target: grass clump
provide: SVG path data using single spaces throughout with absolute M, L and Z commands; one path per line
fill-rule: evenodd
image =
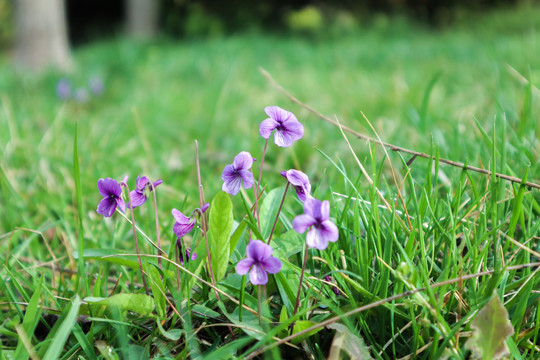
M 1 357 L 8 358 L 200 358 L 313 357 L 321 359 L 341 353 L 354 358 L 466 358 L 475 344 L 464 345 L 483 324 L 477 315 L 500 299 L 505 311 L 498 309 L 485 321 L 512 326 L 503 352 L 514 358 L 536 358 L 539 352 L 539 191 L 526 183 L 538 184 L 538 53 L 533 22 L 502 36 L 487 29 L 481 42 L 467 26 L 435 34 L 408 26 L 404 32 L 364 32 L 334 40 L 244 35 L 198 42 L 139 44 L 120 38 L 76 50 L 81 72 L 70 77 L 71 84 L 84 84 L 96 75 L 104 79 L 104 92 L 84 102 L 58 100 L 54 91 L 59 74 L 36 76 L 12 73 L 4 58 L 0 72 L 1 99 L 0 226 L 2 271 Z M 325 122 L 302 104 L 291 104 L 256 71 L 262 65 L 289 91 L 324 114 L 336 113 L 338 122 L 367 135 L 429 155 L 429 161 L 358 139 Z M 293 112 L 303 125 L 303 137 L 288 147 L 275 146 L 273 135 L 260 138 L 258 125 L 266 118 L 263 107 L 276 104 Z M 146 204 L 105 218 L 94 211 L 102 198 L 95 182 L 108 177 L 118 184 L 125 204 L 144 194 Z M 281 170 L 300 169 L 310 181 L 309 193 L 321 202 L 308 205 L 293 193 L 293 185 L 308 193 L 307 183 L 280 176 Z M 235 196 L 222 192 L 225 165 L 233 164 L 243 187 Z M 164 181 L 158 188 L 135 181 L 137 174 Z M 243 150 L 257 159 L 251 168 L 247 159 L 232 161 Z M 496 173 L 517 177 L 524 182 L 504 181 Z M 442 164 L 442 158 L 465 163 L 462 167 Z M 325 239 L 328 244 L 310 247 L 308 241 Z M 489 170 L 488 175 L 469 169 L 468 165 Z M 134 246 L 133 233 L 138 237 L 139 251 Z

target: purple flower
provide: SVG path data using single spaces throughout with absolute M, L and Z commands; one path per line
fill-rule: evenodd
M 178 238 L 182 238 L 191 231 L 197 222 L 197 218 L 207 210 L 209 206 L 209 203 L 205 203 L 201 209 L 198 208 L 193 211 L 190 217 L 185 216 L 183 213 L 176 209 L 172 209 L 172 214 L 176 222 L 173 227 L 173 231 Z
M 97 213 L 102 215 L 106 217 L 111 217 L 117 207 L 118 206 L 122 212 L 125 212 L 125 203 L 121 196 L 122 194 L 122 189 L 120 184 L 116 180 L 109 178 L 104 179 L 100 178 L 97 183 L 98 189 L 103 198 L 98 205 L 97 209 Z
M 93 95 L 100 95 L 103 93 L 104 89 L 104 83 L 101 77 L 97 76 L 93 76 L 89 81 L 89 86 L 90 90 Z
M 63 78 L 58 81 L 56 88 L 56 91 L 58 98 L 62 100 L 66 100 L 70 98 L 71 96 L 72 91 L 71 82 L 67 79 Z
M 335 286 L 334 287 L 333 285 L 332 290 L 336 295 L 340 295 L 340 293 L 339 289 Z M 324 277 L 327 282 L 332 282 L 332 278 L 328 275 L 327 275 Z
M 295 189 L 298 197 L 302 202 L 305 202 L 307 198 L 310 194 L 311 189 L 311 185 L 309 179 L 306 174 L 300 171 L 293 169 L 289 169 L 291 170 L 281 172 L 281 175 L 284 176 Z
M 268 281 L 268 273 L 274 274 L 279 272 L 282 268 L 282 264 L 280 260 L 272 255 L 272 247 L 260 240 L 252 240 L 247 246 L 246 252 L 247 254 L 247 258 L 240 261 L 236 266 L 236 272 L 240 275 L 244 275 L 250 273 L 249 277 L 252 284 L 255 285 L 265 285 Z
M 184 258 L 186 263 L 190 261 L 190 260 L 194 260 L 197 259 L 197 255 L 195 252 L 191 253 L 191 248 L 189 248 L 189 247 L 185 250 L 183 258 L 182 256 L 182 252 L 183 248 L 181 238 L 177 238 L 177 242 L 176 242 L 179 252 L 180 256 L 179 257 L 179 261 L 182 266 L 184 265 Z
M 129 209 L 131 203 L 132 208 L 135 208 L 144 204 L 146 201 L 150 191 L 162 183 L 162 180 L 158 180 L 151 184 L 149 180 L 146 176 L 140 176 L 140 174 L 137 178 L 136 189 L 130 192 L 130 201 L 132 202 L 127 204 Z
M 328 246 L 328 242 L 335 242 L 338 240 L 339 234 L 337 227 L 334 223 L 329 220 L 330 206 L 329 202 L 325 200 L 323 202 L 310 196 L 309 196 L 304 203 L 304 210 L 305 214 L 297 216 L 293 220 L 293 228 L 299 233 L 303 233 L 310 227 L 306 237 L 307 245 L 320 250 L 324 250 Z
M 303 137 L 304 129 L 303 125 L 301 124 L 291 112 L 284 110 L 277 106 L 270 106 L 265 108 L 265 112 L 270 117 L 261 122 L 259 129 L 259 133 L 263 138 L 268 139 L 273 131 L 276 130 L 274 136 L 275 144 L 281 147 L 287 147 L 292 145 L 293 141 L 301 139 Z
M 222 190 L 230 194 L 235 195 L 239 192 L 242 181 L 245 189 L 251 188 L 254 183 L 254 178 L 252 173 L 250 170 L 253 164 L 254 159 L 249 152 L 241 151 L 235 158 L 233 164 L 225 166 L 222 175 L 223 185 Z

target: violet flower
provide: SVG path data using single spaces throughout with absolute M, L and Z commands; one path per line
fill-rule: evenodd
M 319 200 L 309 196 L 304 203 L 304 210 L 305 214 L 297 216 L 293 219 L 293 228 L 299 233 L 303 233 L 309 228 L 306 238 L 306 240 L 308 247 L 324 250 L 328 246 L 328 242 L 336 242 L 339 236 L 339 232 L 336 225 L 329 220 L 330 208 L 330 203 L 326 200 L 322 202 Z
M 111 217 L 117 207 L 119 207 L 122 212 L 125 212 L 125 203 L 121 196 L 122 194 L 122 189 L 120 184 L 116 180 L 109 178 L 104 179 L 100 178 L 97 183 L 98 189 L 103 198 L 98 205 L 97 209 L 97 213 L 102 215 L 106 217 Z
M 305 202 L 307 198 L 310 194 L 311 189 L 311 185 L 309 179 L 306 174 L 298 170 L 290 169 L 290 170 L 281 172 L 281 175 L 284 176 L 295 189 L 298 197 L 302 202 Z
M 173 231 L 178 238 L 182 238 L 191 231 L 197 222 L 197 218 L 201 215 L 207 210 L 210 205 L 209 203 L 205 203 L 201 209 L 197 208 L 192 213 L 189 217 L 185 216 L 183 213 L 176 209 L 172 209 L 172 214 L 176 222 L 173 227 Z
M 241 151 L 235 158 L 233 164 L 225 166 L 222 175 L 223 185 L 222 190 L 230 194 L 235 195 L 239 192 L 242 181 L 243 183 L 243 187 L 247 189 L 252 187 L 254 183 L 254 178 L 252 173 L 250 170 L 253 164 L 254 159 L 249 152 Z
M 253 285 L 265 285 L 268 281 L 268 273 L 274 274 L 279 272 L 282 268 L 282 264 L 280 260 L 272 255 L 272 247 L 260 240 L 252 240 L 247 246 L 246 253 L 248 257 L 238 262 L 236 266 L 236 272 L 240 275 L 246 275 L 249 271 L 249 279 Z
M 137 176 L 136 189 L 130 192 L 130 199 L 131 203 L 128 203 L 128 208 L 135 208 L 142 205 L 147 201 L 147 197 L 152 189 L 156 187 L 162 183 L 161 179 L 154 182 L 150 183 L 149 179 L 145 176 L 141 176 Z
M 273 131 L 275 130 L 274 139 L 276 146 L 285 147 L 291 146 L 293 142 L 302 138 L 304 133 L 304 127 L 291 112 L 284 110 L 277 106 L 270 106 L 265 108 L 265 112 L 269 117 L 261 122 L 259 128 L 259 133 L 263 138 L 268 139 Z

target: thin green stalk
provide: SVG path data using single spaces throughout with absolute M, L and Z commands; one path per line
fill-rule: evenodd
M 297 293 L 295 305 L 292 316 L 293 317 L 295 316 L 299 305 L 301 289 L 307 261 L 308 251 L 308 246 L 306 241 L 306 247 L 305 247 L 303 264 L 302 268 L 301 273 L 298 290 Z M 291 330 L 294 326 L 294 321 L 291 325 Z
M 268 245 L 270 245 L 271 240 L 277 224 L 282 208 L 290 183 L 288 181 L 281 201 L 281 202 L 277 212 L 276 218 L 274 223 L 270 234 L 268 240 Z
M 121 184 L 125 187 L 128 194 L 130 212 L 131 216 L 133 233 L 135 244 L 137 256 L 139 267 L 141 273 L 142 279 L 146 294 L 148 295 L 149 293 L 143 269 L 142 264 L 139 247 L 137 235 L 137 230 L 135 224 L 133 206 L 132 208 L 132 203 L 131 194 L 128 186 L 127 183 L 125 183 Z
M 239 321 L 241 322 L 243 318 L 243 307 L 245 291 L 245 286 L 246 280 L 245 276 L 246 275 L 242 276 L 242 279 L 240 291 L 239 308 Z
M 259 285 L 257 286 L 258 298 L 258 304 L 257 302 L 258 307 L 258 311 L 259 325 L 262 326 L 262 308 L 261 304 L 262 300 L 262 291 L 263 285 Z
M 259 192 L 262 175 L 263 170 L 263 166 L 266 152 L 267 149 L 268 139 L 266 139 L 261 160 L 261 164 L 258 179 L 257 185 L 255 191 L 255 209 L 259 230 L 259 232 L 261 228 L 260 221 L 259 208 L 258 206 Z
M 155 217 L 156 229 L 156 235 L 158 250 L 158 255 L 159 255 L 163 256 L 164 254 L 161 250 L 161 244 L 159 227 L 159 223 L 157 205 L 157 197 L 156 193 L 155 188 L 151 182 L 150 183 L 150 187 L 152 194 L 153 192 L 154 206 Z M 161 257 L 158 257 L 158 265 L 161 270 L 162 268 Z

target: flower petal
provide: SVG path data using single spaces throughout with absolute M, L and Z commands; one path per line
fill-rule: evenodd
M 290 112 L 283 109 L 277 106 L 267 106 L 269 107 L 265 107 L 265 111 L 268 116 L 278 122 L 281 123 L 288 120 L 297 120 L 295 116 Z
M 293 142 L 293 138 L 290 135 L 290 133 L 282 129 L 277 128 L 274 134 L 274 141 L 277 146 L 282 147 L 287 147 L 291 146 Z
M 274 274 L 278 273 L 281 269 L 282 267 L 282 263 L 278 258 L 271 256 L 264 259 L 261 263 L 261 264 L 268 273 Z
M 304 133 L 304 126 L 295 118 L 293 119 L 289 119 L 285 122 L 283 122 L 282 126 L 284 127 L 289 134 L 289 135 L 294 141 L 298 140 L 302 138 Z
M 144 204 L 147 199 L 147 198 L 144 194 L 140 193 L 136 190 L 134 190 L 130 192 L 130 197 L 131 201 L 132 202 L 128 203 L 128 208 L 130 207 L 130 203 L 132 207 L 135 208 Z
M 171 212 L 173 216 L 176 221 L 177 222 L 181 224 L 186 224 L 190 223 L 191 219 L 178 210 L 174 208 Z
M 256 264 L 252 267 L 252 268 L 250 272 L 250 280 L 253 285 L 265 285 L 268 281 L 268 276 L 265 270 L 260 265 Z
M 115 198 L 111 197 L 107 197 L 102 199 L 98 205 L 97 209 L 97 213 L 104 216 L 105 217 L 111 217 L 115 210 L 117 206 L 117 203 Z
M 268 139 L 271 135 L 272 131 L 276 129 L 279 125 L 280 124 L 273 119 L 269 118 L 267 118 L 260 123 L 259 128 L 259 133 L 263 138 Z
M 117 197 L 119 198 L 116 198 L 116 201 L 117 205 L 124 214 L 125 212 L 126 205 L 124 201 L 121 197 Z
M 321 209 L 320 209 L 322 204 L 321 201 L 311 196 L 308 196 L 304 203 L 304 210 L 305 214 L 309 215 L 315 219 L 320 219 L 321 213 Z
M 303 214 L 303 215 L 296 216 L 293 220 L 293 227 L 296 232 L 300 233 L 300 234 L 305 232 L 309 227 L 317 223 L 317 221 L 311 216 L 307 214 Z
M 241 186 L 241 177 L 236 177 L 231 179 L 225 180 L 222 186 L 222 190 L 232 195 L 236 195 L 239 191 Z
M 246 151 L 241 151 L 235 158 L 233 164 L 234 169 L 238 171 L 241 170 L 250 170 L 253 164 L 253 158 L 250 153 Z
M 163 181 L 160 179 L 158 180 L 157 180 L 152 184 L 155 189 L 158 185 L 162 184 Z
M 324 221 L 329 220 L 330 212 L 330 204 L 328 200 L 324 200 L 321 205 L 320 209 L 321 217 L 321 221 Z
M 310 231 L 308 231 L 306 238 L 306 242 L 308 247 L 315 248 L 321 250 L 325 250 L 328 245 L 328 240 L 322 236 L 322 234 L 319 228 L 317 227 L 312 227 Z
M 200 210 L 201 210 L 201 213 L 203 213 L 210 207 L 210 203 L 205 203 Z
M 137 177 L 136 186 L 137 191 L 142 192 L 144 191 L 145 186 L 149 183 L 149 179 L 145 176 L 143 176 L 141 177 L 140 175 Z
M 121 196 L 122 190 L 120 186 L 117 181 L 109 177 L 104 179 L 99 179 L 97 183 L 98 189 L 100 193 L 103 197 L 108 197 L 112 195 L 119 197 Z
M 253 173 L 247 170 L 241 170 L 238 172 L 238 176 L 241 177 L 241 178 L 243 182 L 243 187 L 246 189 L 248 189 L 252 187 L 254 183 L 254 178 Z
M 305 202 L 311 190 L 311 185 L 308 176 L 304 173 L 298 170 L 290 169 L 290 170 L 281 172 L 282 176 L 286 177 L 290 184 L 293 185 L 296 191 L 297 195 L 302 202 Z
M 321 224 L 320 228 L 321 236 L 328 240 L 330 242 L 335 242 L 338 240 L 339 236 L 339 231 L 337 227 L 332 221 L 328 220 L 326 220 Z
M 244 275 L 248 273 L 251 267 L 254 263 L 254 260 L 249 258 L 247 258 L 238 262 L 236 266 L 236 270 L 237 274 L 242 275 Z
M 260 240 L 252 240 L 248 245 L 246 249 L 247 257 L 252 259 L 257 262 L 261 262 L 268 257 L 270 257 L 272 253 L 272 247 Z
M 173 227 L 173 230 L 176 236 L 180 238 L 184 237 L 187 234 L 192 230 L 195 224 L 195 221 L 185 224 L 180 223 L 176 222 Z

